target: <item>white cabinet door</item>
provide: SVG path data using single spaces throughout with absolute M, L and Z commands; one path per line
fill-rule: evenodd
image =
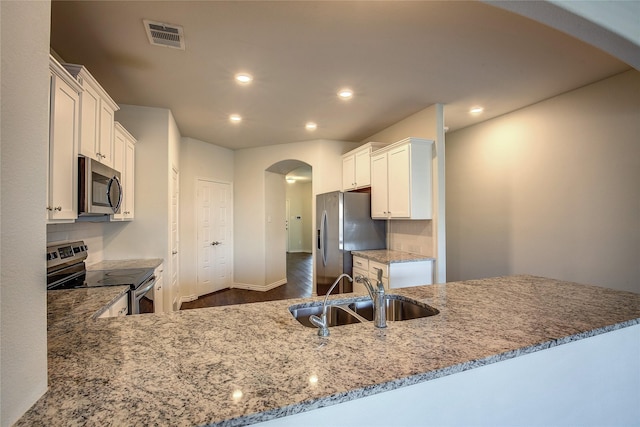
M 114 116 L 119 107 L 83 65 L 74 64 L 63 64 L 64 68 L 74 77 L 83 88 L 83 92 L 80 99 L 81 109 L 80 153 L 85 156 L 96 160 L 110 167 L 114 167 Z
M 134 211 L 135 187 L 135 142 L 129 139 L 127 139 L 125 147 L 125 175 L 123 180 L 123 184 L 126 191 L 123 195 L 123 199 L 125 203 L 125 217 L 129 220 L 133 220 L 135 216 Z
M 64 70 L 58 69 L 55 73 L 52 68 L 50 85 L 50 110 L 49 163 L 47 213 L 47 221 L 52 222 L 67 222 L 75 220 L 77 216 L 77 156 L 79 121 L 79 96 L 80 88 L 70 84 L 60 75 Z
M 372 218 L 377 219 L 432 219 L 432 181 L 431 170 L 433 141 L 414 138 L 408 138 L 384 148 L 371 157 L 371 184 Z
M 99 149 L 100 161 L 110 167 L 113 167 L 114 145 L 114 117 L 115 111 L 106 101 L 101 101 L 100 106 Z
M 135 156 L 135 140 L 120 123 L 116 122 L 114 128 L 114 168 L 121 173 L 122 197 L 122 202 L 118 213 L 114 214 L 113 219 L 122 221 L 125 220 L 133 220 L 134 216 Z
M 387 153 L 382 153 L 371 157 L 371 212 L 372 218 L 377 219 L 384 219 L 388 218 L 388 186 L 387 177 L 388 173 L 387 162 Z
M 160 265 L 155 269 L 154 274 L 156 278 L 154 289 L 154 313 L 160 313 L 164 312 L 164 308 L 163 279 L 163 265 Z
M 343 173 L 342 190 L 346 191 L 364 188 L 371 186 L 371 153 L 375 150 L 388 144 L 377 142 L 369 142 L 364 145 L 343 155 Z
M 100 152 L 99 141 L 100 105 L 100 95 L 91 85 L 85 85 L 80 101 L 81 109 L 81 115 L 79 149 L 80 154 L 101 162 L 101 157 L 97 154 Z
M 355 182 L 357 188 L 369 187 L 371 184 L 370 161 L 370 157 L 371 149 L 367 148 L 356 152 L 355 156 Z
M 358 268 L 354 266 L 352 273 L 353 283 L 352 281 L 353 292 L 368 294 L 368 292 L 364 284 L 360 283 L 355 280 L 358 276 L 368 277 L 368 274 L 366 270 Z
M 128 293 L 126 293 L 123 295 L 111 305 L 110 305 L 108 309 L 103 312 L 98 318 L 104 318 L 126 316 L 128 313 Z
M 388 162 L 388 188 L 387 192 L 388 196 L 388 217 L 393 218 L 406 218 L 410 217 L 411 209 L 410 200 L 411 184 L 410 175 L 411 177 L 410 162 L 410 146 L 405 145 L 389 151 L 387 160 Z
M 347 191 L 356 188 L 355 166 L 355 156 L 350 155 L 343 158 L 342 163 L 342 169 L 343 173 L 342 180 L 342 190 Z

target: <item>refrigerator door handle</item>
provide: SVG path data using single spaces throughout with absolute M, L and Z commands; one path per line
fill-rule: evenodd
M 322 217 L 320 225 L 319 248 L 321 252 L 323 263 L 323 265 L 327 266 L 327 257 L 326 238 L 327 228 L 328 224 L 327 223 L 328 219 L 326 210 L 323 210 Z

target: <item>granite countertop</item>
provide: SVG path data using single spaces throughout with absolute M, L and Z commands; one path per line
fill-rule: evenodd
M 422 255 L 386 249 L 382 249 L 380 250 L 373 250 L 353 251 L 351 252 L 353 256 L 357 256 L 378 262 L 385 264 L 395 263 L 412 262 L 420 261 L 435 260 L 435 258 Z
M 103 270 L 147 268 L 154 269 L 163 263 L 163 259 L 157 258 L 152 258 L 150 259 L 138 259 L 116 260 L 106 260 L 87 266 L 87 270 Z
M 506 277 L 397 289 L 393 292 L 421 301 L 441 310 L 436 316 L 401 322 L 389 322 L 387 329 L 375 329 L 373 322 L 333 327 L 328 338 L 317 337 L 315 329 L 301 326 L 288 312 L 289 305 L 312 301 L 299 299 L 93 320 L 90 316 L 109 300 L 117 298 L 116 288 L 102 288 L 108 295 L 92 290 L 49 291 L 49 391 L 18 421 L 17 426 L 36 425 L 60 426 L 75 425 L 244 425 L 322 407 L 437 378 L 640 323 L 640 294 L 529 276 Z M 335 295 L 331 299 L 344 299 L 346 295 Z

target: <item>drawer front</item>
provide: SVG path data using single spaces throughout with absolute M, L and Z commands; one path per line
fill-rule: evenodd
M 367 259 L 355 256 L 353 256 L 353 269 L 355 270 L 356 268 L 365 270 L 365 272 L 368 271 L 369 266 L 369 262 Z
M 377 262 L 373 261 L 369 261 L 369 267 L 368 269 L 370 277 L 377 277 L 377 269 L 381 269 L 383 271 L 382 276 L 385 278 L 389 278 L 389 273 L 388 275 L 389 269 L 388 264 L 384 264 Z

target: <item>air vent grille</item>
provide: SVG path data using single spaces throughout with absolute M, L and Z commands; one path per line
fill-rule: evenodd
M 185 50 L 184 36 L 182 27 L 177 25 L 170 24 L 146 20 L 144 20 L 145 29 L 149 40 L 150 44 L 158 46 L 167 47 Z

